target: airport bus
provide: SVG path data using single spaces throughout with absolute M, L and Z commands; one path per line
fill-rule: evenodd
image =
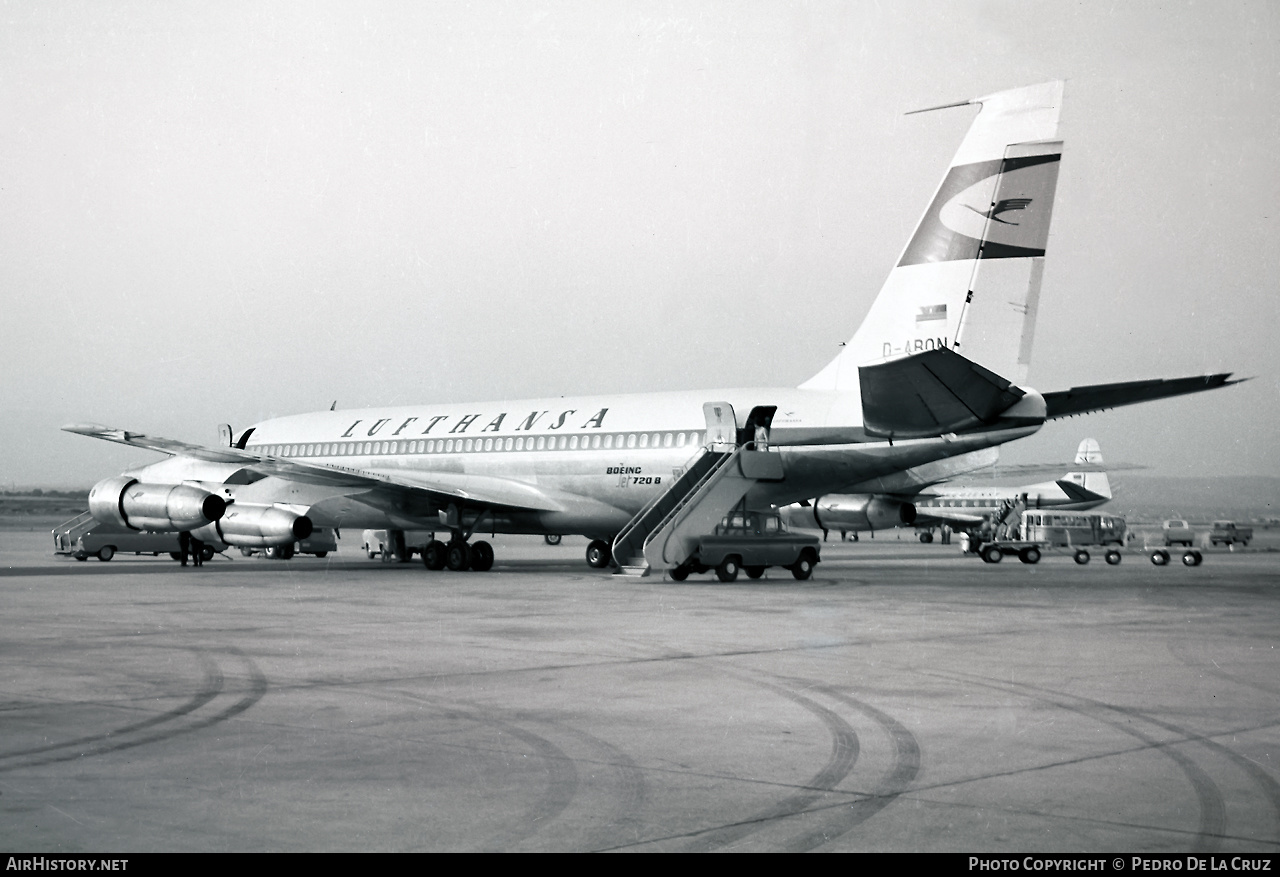
M 1102 546 L 1111 545 L 1122 547 L 1126 543 L 1127 523 L 1123 516 L 1099 513 L 1058 511 L 1028 511 L 1022 515 L 1022 537 L 1024 541 L 1042 542 L 1054 547 Z

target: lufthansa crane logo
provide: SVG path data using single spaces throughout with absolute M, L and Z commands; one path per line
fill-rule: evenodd
M 1033 202 L 1031 198 L 1020 197 L 1003 199 L 995 203 L 986 213 L 967 204 L 961 205 L 972 211 L 993 221 L 1008 225 L 1019 225 L 1019 223 L 999 218 L 1000 214 L 1013 211 L 1023 211 Z

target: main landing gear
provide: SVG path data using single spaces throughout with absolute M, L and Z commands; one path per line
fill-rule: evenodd
M 459 534 L 446 543 L 436 540 L 429 542 L 421 552 L 422 562 L 428 570 L 440 570 L 446 568 L 455 571 L 487 571 L 492 568 L 495 554 L 492 547 L 487 541 L 468 542 Z

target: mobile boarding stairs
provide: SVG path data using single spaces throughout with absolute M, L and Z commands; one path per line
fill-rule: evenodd
M 664 570 L 680 566 L 696 551 L 699 540 L 712 531 L 758 482 L 776 482 L 785 479 L 781 455 L 768 449 L 768 431 L 777 406 L 759 406 L 752 409 L 744 429 L 738 430 L 732 406 L 726 402 L 708 402 L 703 405 L 707 423 L 707 440 L 679 477 L 641 508 L 616 537 L 611 548 L 617 568 L 616 575 L 645 576 L 653 569 Z

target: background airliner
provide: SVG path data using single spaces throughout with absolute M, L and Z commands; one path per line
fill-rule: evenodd
M 765 509 L 881 479 L 1032 435 L 1049 419 L 1233 384 L 1229 374 L 1091 386 L 1043 394 L 1025 385 L 1061 148 L 1057 133 L 1063 83 L 1049 82 L 950 105 L 981 107 L 934 197 L 860 327 L 835 359 L 802 386 L 456 403 L 317 412 L 263 421 L 236 434 L 225 427 L 223 446 L 207 447 L 94 425 L 68 426 L 69 431 L 166 453 L 169 458 L 98 483 L 89 494 L 93 517 L 135 529 L 191 531 L 206 541 L 241 546 L 285 545 L 316 527 L 448 530 L 450 542 L 432 542 L 422 554 L 428 568 L 489 569 L 493 548 L 474 533 L 582 534 L 589 537 L 588 563 L 637 570 L 678 568 L 698 533 L 707 531 L 735 504 Z
M 1004 467 L 982 473 L 980 483 L 977 473 L 969 473 L 965 478 L 943 483 L 930 482 L 931 477 L 953 477 L 924 472 L 919 475 L 919 492 L 833 494 L 785 507 L 780 511 L 790 526 L 855 533 L 913 525 L 923 542 L 932 542 L 934 529 L 944 525 L 953 530 L 966 530 L 979 525 L 1004 504 L 1025 495 L 1029 509 L 1087 510 L 1102 505 L 1113 497 L 1098 441 L 1089 437 L 1080 442 L 1074 461 L 1076 468 L 1051 481 L 1010 486 L 1006 483 L 1014 477 L 1041 474 L 1049 469 L 1047 463 Z M 970 458 L 975 465 L 991 465 L 993 452 L 979 452 Z

